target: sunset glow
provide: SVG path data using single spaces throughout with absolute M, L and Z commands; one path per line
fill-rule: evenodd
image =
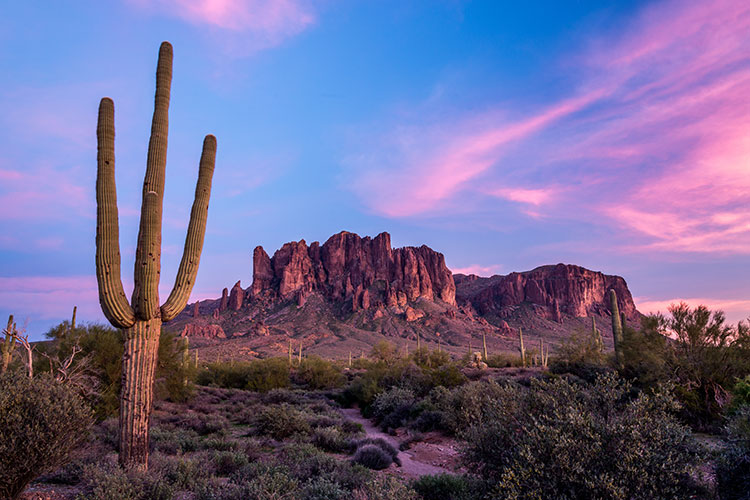
M 96 128 L 97 101 L 106 94 L 115 100 L 117 175 L 124 282 L 129 294 L 153 92 L 153 70 L 158 43 L 168 39 L 176 47 L 166 187 L 162 283 L 169 286 L 179 263 L 203 134 L 212 133 L 218 137 L 218 154 L 203 257 L 192 299 L 214 298 L 237 281 L 251 285 L 253 247 L 279 248 L 286 241 L 321 241 L 342 229 L 373 236 L 387 230 L 396 246 L 425 244 L 443 253 L 454 273 L 503 274 L 563 262 L 624 276 L 642 313 L 665 311 L 669 303 L 681 300 L 724 310 L 733 323 L 750 316 L 750 10 L 749 2 L 737 0 L 699 1 L 577 2 L 575 8 L 552 2 L 534 8 L 482 0 L 466 2 L 363 2 L 288 0 L 127 0 L 44 6 L 16 1 L 0 7 L 0 71 L 4 76 L 0 116 L 0 313 L 29 319 L 29 330 L 36 339 L 77 305 L 84 320 L 101 320 L 94 272 Z

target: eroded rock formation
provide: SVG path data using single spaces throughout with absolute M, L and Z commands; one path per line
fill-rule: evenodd
M 637 321 L 639 316 L 625 280 L 618 276 L 608 275 L 573 265 L 560 264 L 540 267 L 531 271 L 483 278 L 472 275 L 455 275 L 459 303 L 469 305 L 481 315 L 494 314 L 502 318 L 512 308 L 525 302 L 543 307 L 544 313 L 547 318 L 558 322 L 562 321 L 565 315 L 580 317 L 609 314 L 609 306 L 606 299 L 606 294 L 610 288 L 616 291 L 620 309 L 630 321 Z

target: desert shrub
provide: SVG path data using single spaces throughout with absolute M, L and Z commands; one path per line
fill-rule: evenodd
M 232 451 L 217 451 L 213 454 L 211 462 L 213 466 L 215 474 L 219 476 L 228 476 L 232 474 L 248 463 L 248 458 L 246 454 Z
M 750 406 L 743 406 L 738 408 L 736 412 L 730 419 L 725 429 L 726 437 L 726 443 L 718 458 L 716 470 L 717 488 L 721 500 L 750 500 Z
M 47 374 L 30 379 L 20 372 L 7 372 L 0 376 L 0 427 L 2 434 L 0 441 L 0 498 L 17 498 L 31 480 L 40 475 L 64 464 L 69 460 L 71 451 L 84 441 L 93 422 L 91 409 L 72 388 L 57 382 Z
M 441 386 L 449 388 L 458 386 L 464 384 L 467 380 L 456 364 L 452 363 L 445 363 L 429 371 L 431 382 L 431 387 Z
M 389 363 L 393 362 L 397 357 L 397 349 L 395 345 L 391 343 L 384 340 L 380 340 L 377 344 L 373 346 L 371 351 L 370 356 L 378 362 Z
M 495 368 L 518 367 L 524 366 L 523 365 L 520 355 L 514 355 L 506 353 L 500 353 L 494 354 L 488 356 L 486 362 L 489 367 Z
M 389 456 L 390 461 L 400 465 L 400 461 L 398 457 L 398 450 L 383 438 L 364 438 L 360 440 L 353 441 L 351 447 L 353 449 L 356 457 L 356 451 L 366 446 L 375 446 Z
M 353 457 L 353 461 L 371 469 L 380 470 L 387 468 L 393 463 L 392 457 L 380 447 L 373 444 L 366 444 L 358 448 Z
M 333 363 L 315 356 L 311 356 L 304 359 L 296 371 L 294 376 L 295 382 L 305 386 L 309 389 L 314 390 L 337 388 L 342 386 L 345 380 L 340 368 Z
M 444 413 L 440 411 L 428 410 L 420 413 L 413 425 L 417 430 L 424 432 L 440 429 L 443 425 Z
M 179 490 L 187 490 L 191 491 L 208 478 L 210 471 L 205 468 L 198 460 L 184 457 L 164 457 L 166 458 L 158 467 L 154 467 L 167 483 Z
M 310 427 L 306 419 L 304 414 L 297 410 L 289 404 L 284 403 L 279 405 L 271 405 L 261 410 L 257 416 L 255 422 L 256 430 L 261 434 L 269 435 L 275 439 L 282 440 L 295 434 L 305 434 L 310 432 Z
M 175 402 L 183 402 L 188 400 L 194 393 L 193 381 L 195 377 L 195 369 L 191 361 L 184 363 L 181 345 L 182 339 L 177 339 L 174 334 L 162 331 L 159 340 L 157 369 L 155 374 L 156 380 L 154 385 L 155 397 L 162 399 L 168 399 Z
M 323 427 L 315 429 L 312 434 L 311 441 L 314 445 L 321 449 L 333 452 L 340 452 L 346 450 L 349 446 L 349 440 L 345 434 L 336 427 L 332 426 L 328 427 Z
M 440 474 L 441 475 L 422 476 L 418 479 L 411 482 L 410 485 L 423 500 L 443 500 L 447 499 L 456 500 L 472 500 L 482 498 L 485 492 L 486 484 L 479 479 L 464 475 Z
M 171 455 L 196 451 L 200 446 L 200 439 L 195 431 L 183 429 L 178 429 L 170 430 L 159 426 L 155 426 L 150 429 L 149 440 L 152 451 L 159 451 L 166 454 Z
M 144 499 L 144 488 L 141 481 L 136 481 L 117 465 L 108 463 L 93 465 L 86 467 L 83 473 L 82 485 L 84 493 L 79 495 L 77 500 L 109 500 L 113 499 L 124 500 L 139 500 Z
M 593 329 L 587 330 L 577 330 L 569 337 L 563 340 L 556 353 L 550 362 L 550 371 L 557 374 L 568 373 L 575 375 L 589 382 L 593 382 L 600 376 L 612 370 L 608 365 L 606 356 L 600 343 L 598 335 L 594 333 Z
M 499 400 L 503 400 L 513 394 L 513 383 L 509 382 L 502 384 L 495 381 L 475 381 L 449 390 L 443 387 L 437 387 L 430 393 L 429 398 L 436 409 L 442 416 L 440 424 L 441 428 L 450 433 L 457 433 L 476 423 L 483 421 L 487 409 L 491 407 Z
M 251 466 L 241 469 L 246 473 L 252 471 L 249 476 L 234 475 L 230 481 L 240 486 L 239 495 L 227 498 L 227 500 L 255 499 L 292 500 L 298 498 L 300 482 L 291 476 L 284 467 L 264 464 L 251 464 Z
M 545 498 L 550 490 L 557 492 L 558 498 L 626 498 L 634 500 L 688 498 L 697 491 L 691 476 L 695 472 L 696 459 L 689 430 L 682 426 L 671 413 L 678 408 L 674 399 L 668 391 L 634 395 L 630 384 L 608 374 L 590 386 L 572 383 L 562 378 L 549 381 L 533 381 L 530 388 L 508 386 L 508 394 L 485 408 L 482 420 L 474 423 L 462 434 L 465 444 L 463 455 L 467 465 L 494 483 L 493 497 L 525 499 Z
M 301 492 L 300 496 L 301 500 L 338 500 L 348 497 L 350 492 L 347 491 L 336 482 L 328 478 L 323 477 L 319 477 L 308 482 Z
M 380 423 L 384 430 L 400 427 L 409 416 L 416 400 L 414 392 L 410 389 L 399 387 L 393 387 L 378 395 L 374 401 L 371 408 L 372 414 L 376 421 Z
M 352 498 L 355 500 L 416 500 L 419 498 L 414 490 L 410 489 L 395 478 L 387 475 L 378 475 L 362 487 L 354 491 Z
M 265 392 L 275 389 L 288 387 L 290 383 L 288 362 L 282 358 L 271 358 L 249 362 L 223 363 L 210 363 L 197 374 L 196 382 L 201 385 L 212 386 L 225 388 L 244 389 L 261 392 Z
M 289 470 L 290 474 L 298 480 L 303 481 L 323 475 L 330 474 L 338 468 L 339 462 L 334 457 L 322 452 L 310 444 L 292 444 L 284 447 L 281 451 L 278 457 L 278 462 Z
M 735 410 L 745 406 L 750 406 L 750 375 L 748 375 L 743 378 L 737 380 L 732 389 L 732 409 Z
M 267 404 L 294 403 L 300 400 L 301 393 L 284 388 L 275 388 L 262 395 L 262 401 Z

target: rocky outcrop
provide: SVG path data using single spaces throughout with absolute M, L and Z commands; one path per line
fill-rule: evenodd
M 426 246 L 391 249 L 389 233 L 381 233 L 373 239 L 342 231 L 328 239 L 322 246 L 317 242 L 307 245 L 304 240 L 286 243 L 270 259 L 262 247 L 256 247 L 253 256 L 253 283 L 250 289 L 250 297 L 285 300 L 302 296 L 306 293 L 315 291 L 332 301 L 347 301 L 353 310 L 368 309 L 373 305 L 385 303 L 403 306 L 407 303 L 422 298 L 441 301 L 455 306 L 455 287 L 452 274 L 446 266 L 443 255 Z
M 624 279 L 618 276 L 608 275 L 573 265 L 558 264 L 540 267 L 528 272 L 514 273 L 504 276 L 497 275 L 489 278 L 482 278 L 472 275 L 455 275 L 458 303 L 469 305 L 481 315 L 493 314 L 502 317 L 516 306 L 525 303 L 541 306 L 543 313 L 548 319 L 559 322 L 563 321 L 565 315 L 580 317 L 610 314 L 606 295 L 609 289 L 614 289 L 617 293 L 619 309 L 631 321 L 637 321 L 640 315 L 637 311 L 630 292 Z
M 245 290 L 241 287 L 241 283 L 239 280 L 232 288 L 229 297 L 229 306 L 232 310 L 236 311 L 240 310 L 244 302 Z
M 186 337 L 219 338 L 221 339 L 228 338 L 220 325 L 212 324 L 201 324 L 191 323 L 185 325 L 179 336 Z

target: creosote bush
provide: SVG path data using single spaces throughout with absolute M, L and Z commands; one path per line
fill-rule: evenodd
M 689 430 L 681 425 L 672 414 L 677 408 L 674 398 L 665 390 L 650 394 L 642 393 L 635 395 L 630 384 L 606 374 L 591 385 L 572 383 L 562 378 L 549 381 L 533 381 L 530 388 L 507 386 L 506 395 L 485 407 L 481 420 L 475 421 L 462 435 L 465 441 L 464 458 L 468 466 L 493 483 L 492 498 L 536 499 L 545 498 L 554 491 L 559 499 L 615 498 L 638 500 L 690 498 L 699 492 L 694 483 L 696 459 Z
M 34 478 L 66 463 L 72 450 L 83 442 L 93 421 L 91 409 L 71 387 L 59 383 L 45 374 L 32 379 L 19 372 L 7 372 L 0 376 L 0 429 L 2 433 L 0 440 L 0 498 L 16 499 Z
M 353 461 L 362 465 L 370 469 L 381 470 L 390 466 L 393 462 L 392 457 L 379 446 L 372 444 L 367 444 L 358 448 L 353 457 Z

